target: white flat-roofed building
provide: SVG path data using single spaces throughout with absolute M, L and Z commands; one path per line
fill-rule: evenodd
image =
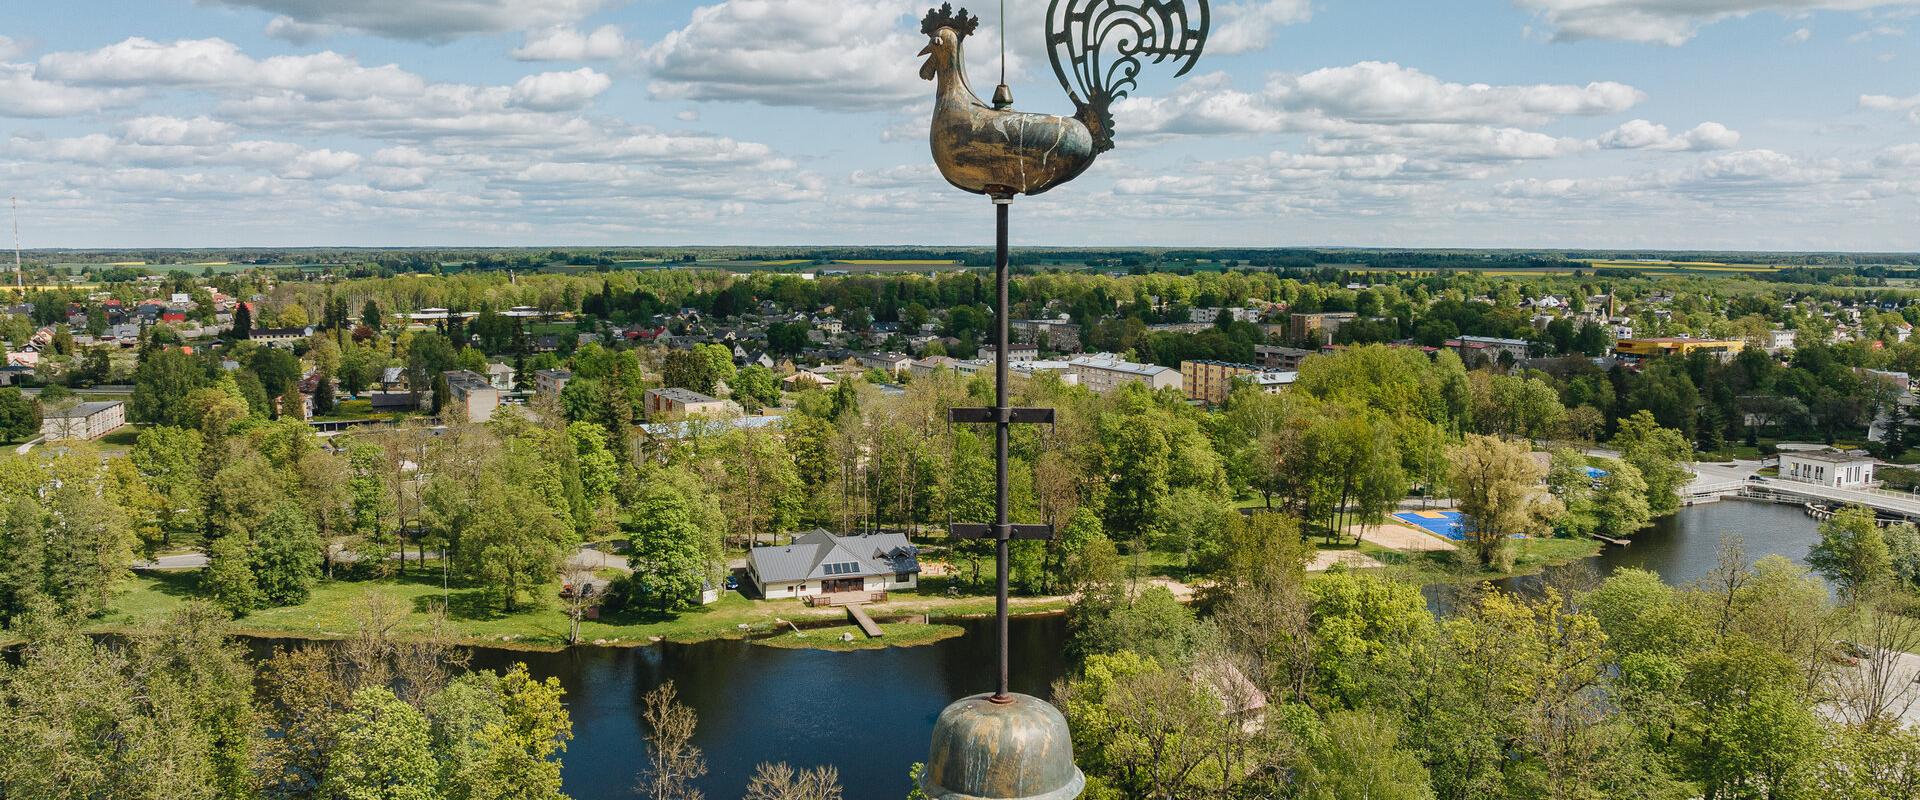
M 1074 358 L 1069 363 L 1069 374 L 1076 376 L 1079 384 L 1098 394 L 1110 392 L 1128 383 L 1144 383 L 1150 389 L 1172 388 L 1177 390 L 1183 387 L 1180 370 L 1163 366 L 1124 361 L 1110 354 Z
M 1245 378 L 1251 385 L 1266 393 L 1274 394 L 1282 391 L 1289 387 L 1297 380 L 1299 373 L 1295 371 L 1267 371 L 1254 374 Z
M 1875 461 L 1871 456 L 1828 450 L 1810 451 L 1783 451 L 1779 453 L 1779 477 L 1783 479 L 1839 488 L 1857 488 L 1871 486 L 1874 482 Z
M 89 440 L 98 438 L 125 425 L 125 404 L 120 401 L 96 401 L 82 403 L 62 409 L 49 409 L 44 413 L 41 432 L 48 440 Z

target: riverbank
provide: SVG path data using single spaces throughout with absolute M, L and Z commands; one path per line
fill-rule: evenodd
M 406 638 L 431 636 L 437 623 L 454 642 L 477 646 L 555 651 L 566 646 L 568 617 L 557 597 L 558 583 L 531 594 L 543 599 L 510 612 L 480 587 L 454 585 L 443 589 L 439 574 L 414 573 L 386 579 L 320 581 L 306 603 L 256 611 L 233 621 L 233 632 L 246 636 L 339 640 L 353 634 L 370 595 L 402 613 L 393 633 Z M 810 608 L 797 600 L 754 600 L 730 591 L 714 604 L 684 611 L 624 610 L 580 623 L 581 644 L 630 648 L 662 641 L 685 643 L 770 635 L 788 627 L 789 620 L 805 627 L 847 619 L 844 608 Z M 139 572 L 129 579 L 92 630 L 99 632 L 135 632 L 149 627 L 198 595 L 199 570 L 158 570 Z M 994 597 L 982 595 L 946 596 L 944 580 L 930 578 L 920 592 L 895 592 L 887 602 L 869 606 L 869 613 L 878 618 L 923 617 L 933 620 L 993 614 Z M 1066 597 L 1012 598 L 1010 611 L 1020 615 L 1060 613 L 1069 605 Z M 886 637 L 879 646 L 905 646 L 916 643 L 913 636 Z M 834 643 L 821 636 L 816 642 L 825 649 Z
M 554 651 L 566 646 L 569 622 L 555 583 L 530 592 L 515 611 L 505 611 L 499 599 L 481 587 L 454 582 L 446 586 L 432 562 L 412 565 L 406 574 L 382 579 L 320 581 L 303 604 L 255 611 L 236 620 L 232 628 L 243 635 L 313 639 L 344 639 L 356 630 L 370 596 L 400 613 L 394 633 L 403 637 L 445 636 L 466 645 Z M 677 612 L 637 609 L 609 612 L 579 625 L 582 645 L 632 647 L 663 641 L 682 643 L 770 636 L 791 628 L 827 626 L 847 619 L 843 608 L 811 608 L 797 600 L 757 600 L 729 591 L 715 604 Z M 1591 540 L 1533 539 L 1518 541 L 1512 570 L 1495 572 L 1468 565 L 1454 551 L 1422 549 L 1426 546 L 1449 546 L 1428 534 L 1409 531 L 1424 547 L 1377 535 L 1362 543 L 1320 547 L 1323 559 L 1378 570 L 1391 577 L 1423 585 L 1468 583 L 1527 575 L 1596 555 L 1600 544 Z M 149 627 L 200 593 L 198 569 L 141 570 L 125 583 L 93 630 L 100 632 L 136 632 Z M 976 590 L 960 591 L 949 576 L 925 576 L 918 592 L 895 592 L 887 602 L 870 606 L 869 613 L 883 620 L 916 617 L 932 621 L 992 615 L 994 598 Z M 1009 610 L 1016 615 L 1061 613 L 1071 604 L 1070 596 L 1012 597 Z M 1192 600 L 1193 588 L 1165 575 L 1150 575 L 1146 579 L 1167 584 L 1181 600 Z M 838 649 L 827 638 L 797 637 L 789 645 Z M 1135 565 L 1147 573 L 1178 571 L 1173 565 L 1153 561 Z M 906 646 L 913 637 L 883 638 L 868 647 Z
M 1529 538 L 1515 541 L 1512 567 L 1504 571 L 1481 568 L 1466 561 L 1472 557 L 1454 550 L 1407 551 L 1392 549 L 1367 541 L 1359 545 L 1340 548 L 1364 554 L 1382 563 L 1383 575 L 1424 586 L 1436 584 L 1459 585 L 1526 576 L 1600 555 L 1605 546 L 1597 540 L 1561 538 Z

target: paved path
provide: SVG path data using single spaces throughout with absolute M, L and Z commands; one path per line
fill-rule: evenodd
M 608 553 L 590 548 L 581 548 L 569 557 L 565 566 L 571 570 L 587 570 L 610 569 L 629 571 L 625 555 Z M 208 555 L 197 552 L 188 552 L 161 556 L 151 561 L 137 560 L 130 566 L 136 570 L 200 569 L 208 566 Z M 340 563 L 352 563 L 356 558 L 352 552 L 343 550 L 335 552 L 335 560 Z M 409 551 L 403 555 L 409 559 L 419 559 L 419 552 Z M 441 555 L 439 551 L 426 551 L 428 557 L 437 558 Z M 402 554 L 393 554 L 390 558 L 400 559 Z
M 208 558 L 205 554 L 197 552 L 184 553 L 159 556 L 152 561 L 137 561 L 132 565 L 132 569 L 141 570 L 197 569 L 206 567 L 208 563 Z

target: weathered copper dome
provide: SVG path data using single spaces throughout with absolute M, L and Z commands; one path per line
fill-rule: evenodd
M 1051 704 L 1027 695 L 1009 694 L 1004 702 L 995 702 L 990 694 L 978 694 L 954 702 L 941 713 L 933 732 L 929 760 L 921 778 L 923 791 L 933 800 L 1073 800 L 1084 791 L 1085 777 L 1074 763 L 1070 733 L 1066 720 Z

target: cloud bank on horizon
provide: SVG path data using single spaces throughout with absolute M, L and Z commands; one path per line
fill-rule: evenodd
M 921 0 L 102 0 L 83 15 L 43 5 L 0 21 L 0 179 L 19 200 L 28 247 L 316 245 L 982 244 L 986 204 L 943 185 L 924 150 L 932 87 L 917 77 Z M 1471 0 L 1461 3 L 1214 0 L 1216 32 L 1200 69 L 1180 83 L 1151 80 L 1116 108 L 1119 148 L 1078 182 L 1020 206 L 1017 239 L 1028 245 L 1373 246 L 1920 250 L 1920 53 L 1910 32 L 1920 0 Z M 1008 0 L 1006 72 L 1023 109 L 1068 111 L 1040 42 L 1045 0 Z M 974 83 L 990 87 L 1000 65 L 997 3 L 979 0 L 985 22 L 969 46 Z

